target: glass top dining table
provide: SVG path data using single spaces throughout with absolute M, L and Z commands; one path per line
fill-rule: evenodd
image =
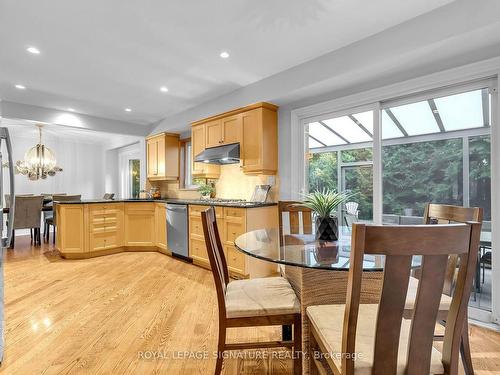
M 314 234 L 284 234 L 280 243 L 280 229 L 260 229 L 247 232 L 236 238 L 235 245 L 237 249 L 247 255 L 263 260 L 280 264 L 307 268 L 344 271 L 348 271 L 350 266 L 351 233 L 349 227 L 340 227 L 338 241 L 332 242 L 321 241 L 316 239 Z M 384 266 L 384 256 L 364 254 L 363 271 L 382 271 Z M 421 257 L 414 257 L 412 267 L 419 267 L 421 263 Z

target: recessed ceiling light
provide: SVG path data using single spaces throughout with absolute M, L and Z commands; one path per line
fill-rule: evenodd
M 220 57 L 225 59 L 229 57 L 229 53 L 226 51 L 224 51 L 220 53 Z
M 20 84 L 16 84 L 15 86 L 17 89 L 21 89 L 23 90 L 27 88 L 25 86 Z
M 73 112 L 76 110 L 72 108 L 67 108 L 68 111 Z
M 38 48 L 31 46 L 32 47 L 28 47 L 26 50 L 31 53 L 34 54 L 40 54 L 40 50 Z
M 168 92 L 169 91 L 167 87 L 166 86 L 162 86 L 161 88 L 160 86 L 160 91 L 163 92 Z
M 126 113 L 127 112 L 131 112 L 132 111 L 131 108 L 125 108 Z

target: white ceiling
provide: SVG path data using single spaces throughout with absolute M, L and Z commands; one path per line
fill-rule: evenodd
M 43 125 L 42 135 L 43 139 L 50 139 L 54 141 L 64 140 L 76 143 L 100 144 L 106 149 L 121 147 L 140 141 L 141 137 L 128 135 L 122 135 L 91 130 L 74 127 L 50 124 L 17 119 L 2 118 L 0 123 L 2 127 L 7 127 L 12 141 L 15 142 L 16 138 L 20 137 L 33 139 L 33 144 L 38 143 L 39 132 L 36 125 L 39 124 Z
M 257 81 L 291 67 L 370 36 L 448 3 L 453 0 L 287 0 L 253 1 L 248 0 L 190 1 L 89 0 L 76 2 L 64 0 L 45 0 L 17 1 L 0 1 L 0 99 L 64 110 L 70 107 L 81 113 L 127 121 L 146 125 Z M 37 46 L 42 54 L 33 55 L 26 52 L 27 46 Z M 231 58 L 223 60 L 218 55 L 223 50 L 229 51 Z M 169 88 L 169 93 L 161 93 L 159 89 L 163 84 Z M 13 87 L 21 83 L 28 88 L 22 91 Z M 125 107 L 133 108 L 131 113 L 124 112 Z

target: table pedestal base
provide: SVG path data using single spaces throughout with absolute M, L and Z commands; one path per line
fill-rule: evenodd
M 343 271 L 323 270 L 289 266 L 284 266 L 285 276 L 289 281 L 301 302 L 302 326 L 302 349 L 305 354 L 303 358 L 303 374 L 310 374 L 309 345 L 309 337 L 310 333 L 309 324 L 306 313 L 306 307 L 313 305 L 338 304 L 345 304 L 346 298 L 348 271 Z M 383 277 L 383 272 L 379 271 L 363 272 L 361 295 L 361 303 L 379 303 Z M 283 332 L 285 335 L 285 328 Z

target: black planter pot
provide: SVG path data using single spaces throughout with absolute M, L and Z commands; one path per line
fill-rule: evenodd
M 316 237 L 318 240 L 331 241 L 338 241 L 338 222 L 336 217 L 322 218 L 316 217 Z

